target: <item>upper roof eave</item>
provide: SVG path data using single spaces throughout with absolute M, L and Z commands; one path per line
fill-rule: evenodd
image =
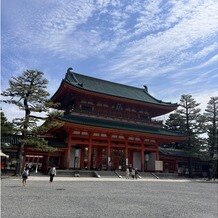
M 126 99 L 132 100 L 145 103 L 149 103 L 154 105 L 158 105 L 170 108 L 173 110 L 177 108 L 178 104 L 177 103 L 165 102 L 162 101 L 157 99 L 152 96 L 144 89 L 130 86 L 117 83 L 104 80 L 91 77 L 73 72 L 68 71 L 65 77 L 62 81 L 58 89 L 55 93 L 51 98 L 53 101 L 55 97 L 59 92 L 59 91 L 63 85 L 65 83 L 78 89 L 87 91 L 104 95 L 116 97 Z

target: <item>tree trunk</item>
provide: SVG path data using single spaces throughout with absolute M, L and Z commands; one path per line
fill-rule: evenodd
M 14 175 L 16 176 L 20 176 L 21 174 L 22 160 L 23 150 L 24 146 L 23 144 L 19 144 L 18 147 L 16 157 L 16 162 Z
M 24 145 L 26 144 L 22 143 L 18 145 L 18 147 L 16 157 L 15 175 L 16 176 L 17 176 L 21 175 L 23 155 L 24 149 Z M 25 119 L 22 135 L 22 139 L 26 139 L 27 135 L 27 131 L 29 124 L 29 120 L 30 110 L 29 110 L 27 98 L 26 97 L 24 100 L 24 105 L 26 109 L 25 110 Z M 29 91 L 26 96 L 27 97 L 29 96 Z

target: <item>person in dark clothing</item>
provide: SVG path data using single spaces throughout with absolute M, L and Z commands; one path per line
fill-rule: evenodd
M 22 182 L 23 186 L 26 186 L 27 181 L 29 174 L 29 170 L 26 168 L 25 168 L 22 174 Z
M 50 183 L 54 182 L 53 181 L 54 176 L 56 176 L 56 170 L 55 166 L 52 166 L 50 169 L 48 175 L 49 173 L 50 179 Z
M 99 170 L 101 171 L 102 169 L 102 163 L 100 161 L 98 169 Z
M 138 173 L 139 175 L 137 168 L 135 168 L 135 177 L 136 179 L 140 177 L 139 176 Z
M 133 180 L 135 177 L 135 170 L 136 169 L 132 168 L 131 173 Z
M 209 167 L 208 172 L 208 180 L 211 180 L 213 175 L 212 176 L 213 172 L 213 171 L 211 167 Z

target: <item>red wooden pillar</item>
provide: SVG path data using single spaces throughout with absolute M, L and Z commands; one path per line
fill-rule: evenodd
M 159 146 L 157 146 L 156 155 L 156 160 L 159 160 Z
M 90 131 L 89 136 L 88 151 L 88 170 L 92 169 L 91 168 L 91 161 L 92 147 L 92 137 L 93 133 L 91 132 Z
M 49 162 L 50 157 L 50 153 L 49 151 L 45 161 L 45 164 L 46 174 L 49 168 L 50 163 Z
M 25 167 L 26 163 L 26 151 L 25 151 L 23 157 L 22 162 L 21 165 L 22 163 L 21 169 L 21 173 Z
M 145 170 L 145 157 L 144 150 L 145 152 L 144 142 L 144 138 L 141 138 L 141 171 L 144 172 Z
M 85 153 L 85 149 L 83 146 L 81 149 L 81 155 L 80 164 L 80 168 L 83 169 L 84 167 L 84 159 Z
M 126 166 L 130 165 L 129 164 L 128 155 L 128 137 L 125 137 L 125 154 Z
M 111 165 L 111 136 L 112 135 L 108 134 L 108 138 L 107 153 L 107 166 L 109 166 L 108 168 L 110 171 Z
M 72 140 L 73 131 L 71 128 L 68 132 L 68 148 L 66 152 L 66 159 L 65 168 L 68 169 L 70 168 L 71 158 Z
M 98 168 L 100 164 L 102 161 L 102 148 L 100 147 L 98 148 L 97 149 L 97 156 L 96 167 Z

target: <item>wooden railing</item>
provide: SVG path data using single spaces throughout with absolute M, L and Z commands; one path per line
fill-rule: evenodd
M 163 127 L 163 125 L 162 121 L 155 121 L 157 120 L 150 121 L 141 119 L 137 117 L 137 113 L 135 116 L 126 116 L 126 114 L 122 114 L 122 112 L 120 111 L 99 111 L 93 111 L 89 112 L 79 109 L 75 109 L 70 112 L 72 114 L 78 115 L 76 114 L 92 117 L 97 118 L 102 118 L 110 120 L 115 120 L 123 122 L 126 122 L 135 123 L 148 125 L 150 126 Z

